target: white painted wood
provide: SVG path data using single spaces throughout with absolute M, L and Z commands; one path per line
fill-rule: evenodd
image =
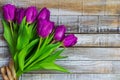
M 3 4 L 10 3 L 14 4 L 20 7 L 27 7 L 31 5 L 35 6 L 39 9 L 45 6 L 50 9 L 51 13 L 51 20 L 57 23 L 56 24 L 56 25 L 61 24 L 65 24 L 67 27 L 67 33 L 110 33 L 108 34 L 75 34 L 78 38 L 78 44 L 73 47 L 66 49 L 63 55 L 67 55 L 69 56 L 67 59 L 59 60 L 56 62 L 69 69 L 73 74 L 58 74 L 61 72 L 51 71 L 37 71 L 31 72 L 28 74 L 24 74 L 20 80 L 71 80 L 119 80 L 120 78 L 120 61 L 120 34 L 109 34 L 112 33 L 119 33 L 120 31 L 120 16 L 119 18 L 120 10 L 120 0 L 14 0 L 0 0 L 0 8 Z M 6 43 L 3 38 L 1 34 L 0 37 L 0 66 L 6 65 L 9 59 L 9 55 Z M 0 21 L 0 33 L 4 33 L 3 32 L 3 29 Z M 1 10 L 3 9 L 0 9 L 0 18 L 1 16 Z M 108 48 L 99 48 L 101 47 L 110 47 Z M 119 47 L 119 48 L 115 48 L 115 47 Z M 0 80 L 2 80 L 1 78 L 0 76 Z
M 78 28 L 79 24 L 78 21 L 79 17 L 77 16 L 59 16 L 59 25 L 65 25 L 67 28 L 67 32 L 70 33 L 77 33 L 78 32 Z
M 116 73 L 119 73 L 119 71 L 113 71 L 113 68 L 116 68 L 116 65 L 112 64 L 116 61 L 57 61 L 56 63 L 66 68 L 72 73 L 77 74 L 75 73 L 80 74 L 88 74 L 86 73 L 93 74 L 91 73 L 96 74 L 100 74 L 98 73 L 103 74 L 114 73 L 112 72 Z M 44 70 L 40 70 L 42 71 L 33 71 L 29 73 L 45 73 L 43 74 L 49 73 L 54 74 L 59 73 L 63 73 L 61 72 L 51 70 L 53 71 Z M 3 60 L 5 61 L 0 61 L 0 67 L 7 64 L 8 62 L 8 60 Z
M 77 46 L 91 46 L 89 47 L 96 46 L 100 46 L 98 47 L 102 46 L 106 47 L 111 46 L 112 47 L 119 46 L 120 40 L 120 36 L 119 38 L 120 34 L 76 34 L 77 38 L 78 36 L 78 41 L 76 45 Z
M 62 80 L 60 79 L 65 80 L 119 80 L 120 78 L 120 74 L 25 74 L 22 76 L 22 80 Z

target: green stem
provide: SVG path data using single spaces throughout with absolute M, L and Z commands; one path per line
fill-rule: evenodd
M 36 51 L 35 54 L 38 52 L 42 42 L 43 37 L 42 39 L 42 36 L 39 40 L 39 43 Z M 26 64 L 25 67 L 26 67 L 33 61 L 30 61 L 30 58 L 29 60 Z M 33 54 L 33 56 L 34 56 L 34 55 Z M 32 58 L 32 57 L 31 56 L 31 58 Z
M 18 70 L 16 74 L 16 75 L 18 78 L 24 73 L 20 70 Z
M 42 60 L 38 59 L 36 61 L 31 64 L 31 65 L 27 67 L 28 69 L 33 66 L 37 63 L 41 61 Z M 62 44 L 62 43 L 58 46 L 60 47 Z M 53 53 L 55 51 L 54 49 Z
M 30 25 L 28 24 L 30 23 L 26 23 L 26 26 Z
M 21 76 L 23 72 L 20 70 L 18 70 L 16 74 L 17 77 L 19 78 Z
M 13 30 L 12 21 L 10 21 L 10 25 L 12 36 L 13 38 Z
M 42 36 L 39 40 L 39 45 L 38 43 L 37 51 L 38 51 L 41 45 L 42 41 Z
M 40 50 L 41 50 L 45 47 L 48 42 L 47 42 L 49 37 L 46 37 L 46 38 L 43 45 L 42 45 Z

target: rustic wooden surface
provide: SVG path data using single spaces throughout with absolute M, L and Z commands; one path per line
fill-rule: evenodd
M 67 33 L 65 34 L 75 33 L 75 34 L 78 38 L 78 43 L 73 47 L 67 48 L 62 55 L 68 56 L 68 58 L 60 60 L 56 62 L 67 68 L 71 71 L 71 74 L 67 74 L 54 71 L 35 71 L 28 73 L 25 74 L 21 76 L 20 80 L 61 80 L 62 77 L 62 80 L 120 80 L 120 29 L 120 0 L 0 0 L 0 20 L 2 15 L 2 11 L 1 6 L 7 3 L 11 3 L 14 4 L 19 7 L 27 7 L 31 5 L 37 6 L 38 10 L 39 9 L 45 6 L 49 8 L 51 12 L 51 20 L 56 22 L 56 25 L 63 24 L 67 25 Z M 7 46 L 4 40 L 2 35 L 3 31 L 3 28 L 0 21 L 0 66 L 6 65 L 10 57 Z M 0 76 L 0 80 L 2 80 L 1 78 Z

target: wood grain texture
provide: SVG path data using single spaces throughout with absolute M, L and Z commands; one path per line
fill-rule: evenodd
M 90 61 L 57 61 L 57 64 L 61 65 L 69 70 L 71 73 L 76 74 L 120 74 L 120 66 L 119 68 L 120 64 L 120 61 L 92 61 L 88 60 Z M 29 72 L 31 75 L 31 73 L 34 74 L 32 73 L 37 74 L 47 74 L 45 73 L 52 74 L 59 74 L 57 73 L 63 74 L 63 73 L 55 71 L 49 71 L 45 70 L 43 71 L 37 71 Z
M 69 48 L 65 49 L 65 51 L 61 54 L 64 56 L 69 56 L 67 58 L 60 60 L 63 61 L 73 61 L 71 60 L 75 61 L 79 61 L 78 60 L 82 61 L 87 60 L 92 60 L 97 61 L 95 60 L 99 61 L 97 60 L 102 61 L 110 61 L 108 60 L 113 61 L 111 60 L 115 61 L 120 60 L 120 48 Z M 4 60 L 8 60 L 10 57 L 10 55 L 7 47 L 0 47 L 0 61 Z
M 22 79 L 27 80 L 62 80 L 60 79 L 65 80 L 119 80 L 120 78 L 120 74 L 24 74 L 22 77 Z
M 59 24 L 62 25 L 60 24 L 65 24 L 67 27 L 67 33 L 119 33 L 119 16 L 59 16 Z
M 118 4 L 120 4 L 120 0 L 106 0 L 106 4 L 105 9 L 106 13 L 105 11 L 105 15 L 119 15 L 120 13 L 120 8 L 119 10 L 120 5 Z
M 63 24 L 67 26 L 67 34 L 74 33 L 78 38 L 78 43 L 73 47 L 67 48 L 62 55 L 66 56 L 67 54 L 68 58 L 60 60 L 57 60 L 56 64 L 57 63 L 67 68 L 71 71 L 71 74 L 66 74 L 54 71 L 35 71 L 28 73 L 24 74 L 20 80 L 71 80 L 120 80 L 120 29 L 120 0 L 0 0 L 0 19 L 1 21 L 2 11 L 1 6 L 6 3 L 10 3 L 14 4 L 19 7 L 25 7 L 25 8 L 31 5 L 32 5 L 36 6 L 39 10 L 43 7 L 45 7 L 45 6 L 50 9 L 51 13 L 51 20 L 55 22 L 56 24 L 54 25 L 61 25 Z M 3 28 L 0 21 L 0 67 L 7 64 L 9 60 L 10 57 L 8 49 L 6 43 L 3 38 L 2 33 L 3 35 Z M 2 80 L 1 78 L 0 76 L 0 80 Z
M 78 41 L 76 45 L 77 46 L 86 47 L 84 46 L 93 47 L 91 46 L 96 47 L 113 47 L 117 46 L 115 47 L 119 46 L 120 40 L 119 38 L 120 34 L 76 34 L 77 38 L 78 36 Z
M 48 0 L 50 1 L 46 0 L 14 0 L 16 1 L 12 0 L 1 0 L 0 2 L 0 6 L 4 5 L 2 4 L 10 3 L 14 4 L 20 7 L 27 7 L 31 5 L 37 6 L 38 8 L 39 9 L 45 6 L 49 8 L 51 11 L 53 16 L 54 15 L 119 15 L 120 11 L 120 1 L 118 0 Z
M 68 69 L 71 73 L 78 74 L 85 74 L 89 73 L 93 74 L 91 73 L 96 74 L 100 74 L 98 73 L 102 74 L 106 74 L 113 73 L 113 71 L 112 71 L 114 67 L 116 69 L 117 66 L 114 64 L 115 65 L 111 64 L 115 62 L 113 61 L 57 61 L 56 63 Z M 37 73 L 44 74 L 48 73 L 52 74 L 61 73 L 63 72 L 51 71 L 46 70 L 43 70 L 39 71 L 33 71 L 28 73 L 32 73 L 39 74 Z M 8 60 L 2 60 L 4 61 L 0 61 L 0 67 L 2 67 L 4 65 L 8 64 Z M 120 71 L 118 71 L 116 72 L 114 69 L 114 73 L 116 73 Z
M 120 61 L 101 61 L 97 60 L 99 61 L 95 60 L 97 61 L 92 60 L 80 61 L 72 61 L 68 60 L 70 61 L 57 61 L 56 63 L 66 68 L 73 74 L 120 74 L 120 66 L 119 68 L 120 64 Z M 46 70 L 43 70 L 39 71 L 32 71 L 28 73 L 30 74 L 63 74 L 65 73 L 54 71 Z M 8 60 L 2 60 L 4 61 L 0 61 L 0 67 L 4 65 L 8 64 Z
M 74 34 L 77 36 L 78 40 L 78 41 L 75 46 L 78 47 L 120 47 L 120 34 Z M 7 45 L 1 33 L 0 38 L 0 46 L 7 46 Z
M 63 24 L 67 27 L 67 32 L 65 33 L 97 33 L 102 34 L 100 33 L 104 34 L 109 33 L 115 34 L 113 33 L 120 33 L 120 19 L 119 21 L 120 17 L 118 16 L 51 16 L 51 21 L 54 21 L 56 26 L 60 25 L 64 25 Z M 3 33 L 3 28 L 1 22 L 0 23 L 0 33 Z

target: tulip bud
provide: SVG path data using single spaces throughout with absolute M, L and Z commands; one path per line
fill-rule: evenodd
M 19 25 L 22 21 L 25 15 L 25 9 L 21 8 L 18 8 L 16 11 L 16 20 Z
M 69 34 L 71 35 L 67 35 L 65 38 L 64 37 L 63 44 L 65 47 L 69 47 L 75 45 L 77 42 L 77 37 L 73 35 L 75 34 Z
M 37 11 L 36 7 L 32 6 L 27 8 L 25 13 L 26 19 L 26 21 L 30 24 L 35 21 L 37 15 Z
M 54 27 L 54 22 L 53 22 L 46 20 L 39 20 L 37 26 L 37 31 L 38 35 L 44 38 L 48 36 L 52 31 Z
M 65 35 L 66 29 L 67 28 L 63 25 L 59 26 L 58 26 L 55 31 L 54 39 L 58 41 L 61 41 Z
M 2 7 L 3 11 L 3 15 L 5 20 L 9 22 L 14 20 L 15 16 L 16 7 L 14 5 L 10 4 L 7 4 Z
M 39 12 L 38 17 L 38 21 L 40 19 L 44 19 L 49 20 L 50 18 L 50 11 L 46 8 L 41 8 L 43 9 Z

